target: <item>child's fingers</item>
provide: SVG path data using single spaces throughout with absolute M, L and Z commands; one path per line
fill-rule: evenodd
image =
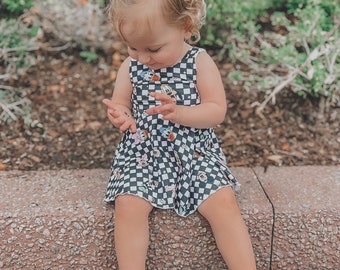
M 138 130 L 137 129 L 136 126 L 135 121 L 131 119 L 131 120 L 124 121 L 120 126 L 121 127 L 119 127 L 121 131 L 126 131 L 128 129 L 132 130 L 130 131 L 134 133 Z
M 114 110 L 115 109 L 113 103 L 110 99 L 103 99 L 102 101 L 105 106 L 109 109 Z
M 132 133 L 135 133 L 137 130 L 136 124 L 134 120 L 133 122 L 130 126 L 130 129 Z
M 122 131 L 126 131 L 130 127 L 131 123 L 128 122 L 130 121 L 126 121 L 120 125 L 119 129 Z
M 145 112 L 150 115 L 159 113 L 158 110 L 159 106 L 154 106 L 156 107 L 152 107 L 146 110 Z
M 176 113 L 172 112 L 172 113 L 167 114 L 163 116 L 163 120 L 168 120 L 172 122 L 176 122 Z
M 172 98 L 168 95 L 164 93 L 153 92 L 149 94 L 157 100 L 162 102 L 163 103 L 173 103 L 173 102 Z
M 129 122 L 129 119 L 125 118 L 127 117 L 122 116 L 114 119 L 115 124 L 119 125 L 123 125 L 124 123 Z
M 122 115 L 117 111 L 112 109 L 108 109 L 108 114 L 113 117 L 116 118 L 118 118 Z
M 167 104 L 159 106 L 155 109 L 159 112 L 157 113 L 164 114 L 162 115 L 168 114 L 175 111 L 175 105 L 170 103 Z
M 159 114 L 166 115 L 175 111 L 175 105 L 171 103 L 168 103 L 168 104 L 157 106 L 150 108 L 146 110 L 146 113 L 151 115 L 152 114 Z

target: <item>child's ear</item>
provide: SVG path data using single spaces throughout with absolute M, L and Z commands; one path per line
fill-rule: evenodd
M 184 28 L 185 38 L 187 40 L 189 40 L 191 38 L 192 34 L 192 23 L 191 19 L 188 18 L 186 21 Z

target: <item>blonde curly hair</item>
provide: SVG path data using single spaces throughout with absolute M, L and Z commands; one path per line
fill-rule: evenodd
M 108 6 L 108 11 L 109 17 L 118 32 L 120 36 L 124 39 L 121 29 L 124 22 L 124 13 L 130 8 L 135 5 L 142 5 L 147 2 L 158 5 L 165 21 L 170 25 L 184 29 L 191 33 L 191 38 L 187 42 L 191 44 L 197 43 L 200 39 L 200 30 L 205 21 L 206 5 L 204 0 L 111 0 Z M 152 17 L 148 19 L 152 22 Z

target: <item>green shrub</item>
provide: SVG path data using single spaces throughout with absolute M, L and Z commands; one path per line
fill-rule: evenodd
M 37 49 L 36 38 L 38 30 L 37 27 L 28 27 L 17 20 L 13 19 L 0 19 L 0 66 L 3 66 L 8 77 L 15 77 L 19 69 L 24 68 L 28 68 L 35 63 L 34 56 L 29 53 L 31 51 Z M 6 79 L 5 77 L 0 79 Z
M 25 11 L 33 6 L 33 4 L 32 0 L 2 0 L 2 3 L 0 3 L 0 10 L 4 10 L 6 12 L 2 12 L 0 13 L 5 15 L 5 14 L 9 17 L 14 17 L 25 12 Z M 0 18 L 2 17 L 1 15 Z
M 22 23 L 20 19 L 10 18 L 0 19 L 0 66 L 2 71 L 0 75 L 0 123 L 4 123 L 9 124 L 22 116 L 26 124 L 30 122 L 30 101 L 20 93 L 20 90 L 6 85 L 7 81 L 19 78 L 22 73 L 36 62 L 35 55 L 30 52 L 38 48 L 36 38 L 38 31 L 38 27 L 33 26 L 29 27 Z M 13 3 L 16 1 L 7 1 L 8 4 L 12 4 L 13 11 L 19 12 L 20 8 L 16 9 Z
M 268 97 L 261 103 L 260 110 L 271 100 L 275 100 L 275 95 L 283 89 L 291 89 L 300 96 L 324 97 L 333 102 L 339 102 L 340 96 L 340 86 L 339 79 L 340 69 L 339 50 L 340 46 L 339 39 L 339 25 L 340 9 L 336 0 L 281 0 L 277 1 L 265 0 L 234 1 L 224 0 L 207 0 L 207 11 L 206 24 L 203 29 L 201 45 L 208 47 L 215 47 L 220 60 L 228 57 L 229 61 L 244 63 L 248 71 L 237 70 L 229 75 L 231 79 L 243 84 L 247 91 L 264 91 Z
M 249 21 L 253 22 L 261 16 L 265 15 L 267 10 L 274 5 L 272 0 L 254 0 L 242 1 L 220 0 L 206 0 L 207 8 L 206 19 L 206 23 L 202 30 L 202 39 L 201 44 L 206 46 L 223 47 L 227 38 L 231 32 L 239 31 L 241 32 L 247 30 Z

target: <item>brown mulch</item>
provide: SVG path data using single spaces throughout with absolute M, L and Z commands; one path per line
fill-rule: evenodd
M 0 170 L 34 170 L 96 168 L 109 168 L 115 148 L 122 134 L 110 124 L 106 117 L 106 111 L 101 102 L 103 98 L 110 97 L 119 64 L 125 56 L 117 51 L 102 56 L 95 63 L 89 64 L 79 57 L 79 52 L 70 50 L 62 52 L 37 52 L 42 60 L 17 81 L 10 83 L 22 89 L 27 89 L 28 97 L 32 102 L 32 119 L 36 121 L 30 126 L 25 124 L 22 119 L 9 125 L 0 124 Z M 266 167 L 270 165 L 286 166 L 305 165 L 331 165 L 340 164 L 340 108 L 331 108 L 320 114 L 318 101 L 300 98 L 287 90 L 277 95 L 276 105 L 270 104 L 264 109 L 262 118 L 255 113 L 256 107 L 252 104 L 263 101 L 263 94 L 247 93 L 241 86 L 232 84 L 227 77 L 228 72 L 234 68 L 231 64 L 221 62 L 220 67 L 228 97 L 228 111 L 225 121 L 215 129 L 231 166 Z

